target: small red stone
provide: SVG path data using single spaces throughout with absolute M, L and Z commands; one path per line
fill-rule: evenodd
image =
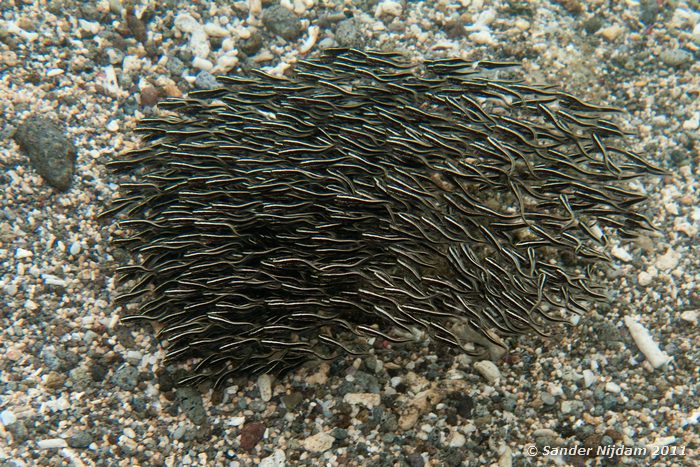
M 244 425 L 241 431 L 240 440 L 240 444 L 241 448 L 247 451 L 251 451 L 263 437 L 267 426 L 260 422 L 252 422 Z
M 156 104 L 160 100 L 161 94 L 159 89 L 151 86 L 147 86 L 142 89 L 140 94 L 141 102 L 142 106 L 152 106 Z

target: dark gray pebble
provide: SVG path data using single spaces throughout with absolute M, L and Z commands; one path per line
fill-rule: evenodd
M 461 466 L 464 460 L 464 453 L 462 449 L 450 448 L 443 454 L 442 459 L 445 465 L 450 467 L 455 466 Z
M 240 50 L 247 55 L 252 55 L 256 53 L 261 49 L 263 42 L 262 34 L 258 30 L 254 30 L 251 34 L 249 38 L 240 40 L 237 45 Z
M 90 370 L 84 367 L 80 366 L 73 369 L 69 372 L 69 378 L 74 388 L 78 390 L 83 390 L 88 388 L 93 381 Z
M 617 397 L 613 395 L 606 395 L 603 400 L 603 408 L 606 410 L 614 410 L 617 406 L 618 404 Z
M 220 84 L 212 74 L 202 69 L 196 76 L 194 84 L 197 89 L 201 89 L 206 90 L 214 89 L 220 87 Z
M 542 402 L 546 405 L 553 405 L 556 401 L 554 397 L 555 396 L 553 396 L 547 392 L 542 392 L 540 397 Z
M 288 410 L 293 410 L 303 399 L 302 393 L 297 392 L 293 392 L 292 394 L 286 395 L 281 398 L 284 405 Z
M 420 453 L 412 453 L 407 456 L 407 460 L 408 464 L 412 467 L 422 467 L 426 464 L 423 458 Z
M 93 442 L 92 437 L 89 432 L 85 431 L 81 431 L 74 434 L 68 439 L 68 445 L 73 448 L 81 449 L 86 448 Z
M 340 428 L 334 428 L 331 433 L 331 434 L 335 439 L 339 440 L 343 440 L 347 438 L 348 436 L 348 432 L 346 429 Z
M 203 401 L 200 392 L 190 387 L 182 387 L 176 389 L 178 404 L 183 413 L 194 423 L 198 425 L 204 423 L 207 417 L 207 415 L 203 405 Z
M 590 35 L 595 34 L 599 30 L 600 30 L 603 25 L 603 19 L 598 16 L 593 16 L 583 22 L 583 27 L 586 32 Z
M 335 39 L 340 46 L 345 47 L 361 48 L 365 43 L 364 37 L 358 27 L 358 22 L 352 18 L 351 19 L 343 20 L 337 25 L 335 33 Z
M 13 440 L 15 444 L 20 444 L 27 440 L 29 437 L 28 431 L 26 425 L 20 420 L 5 427 L 12 435 Z
M 385 432 L 391 432 L 395 431 L 398 427 L 398 420 L 395 414 L 389 414 L 383 418 L 380 429 Z
M 169 368 L 168 368 L 158 370 L 157 375 L 157 382 L 159 386 L 160 391 L 164 393 L 172 390 L 175 386 L 175 382 L 172 373 Z
M 184 437 L 186 430 L 187 432 L 187 427 L 184 425 L 180 425 L 173 431 L 172 435 L 172 439 L 176 441 L 180 440 Z
M 474 403 L 473 399 L 469 396 L 465 394 L 459 393 L 453 393 L 450 398 L 453 402 L 453 404 L 456 410 L 458 415 L 465 419 L 470 419 L 473 413 L 474 409 Z
M 125 364 L 115 371 L 113 378 L 114 384 L 125 390 L 130 390 L 135 388 L 138 382 L 138 371 L 135 367 Z
M 65 129 L 47 118 L 39 115 L 32 115 L 21 124 L 15 133 L 14 138 L 21 148 L 29 157 L 31 164 L 48 183 L 59 190 L 66 191 L 70 186 L 74 171 L 76 152 L 75 145 L 65 136 Z
M 690 64 L 693 60 L 693 54 L 688 51 L 681 49 L 672 49 L 670 50 L 665 50 L 660 53 L 659 57 L 663 63 L 669 66 L 676 68 L 682 67 Z
M 357 371 L 354 376 L 355 380 L 355 388 L 357 392 L 362 392 L 379 393 L 381 389 L 377 378 L 374 376 L 362 371 Z
M 131 402 L 131 404 L 134 410 L 140 413 L 145 411 L 147 407 L 147 403 L 144 399 L 140 398 L 134 397 Z
M 263 13 L 262 21 L 267 30 L 276 35 L 282 37 L 287 40 L 292 41 L 298 39 L 302 33 L 302 29 L 300 19 L 293 14 L 290 10 L 280 5 L 276 5 L 266 9 Z
M 91 368 L 91 376 L 94 382 L 99 382 L 103 381 L 106 376 L 108 369 L 103 365 L 98 363 L 94 363 Z
M 267 403 L 257 399 L 254 399 L 250 404 L 249 408 L 254 411 L 257 412 L 263 412 L 267 407 Z
M 640 14 L 639 18 L 644 24 L 650 25 L 655 22 L 660 11 L 660 6 L 658 0 L 641 0 L 639 6 L 640 4 Z
M 46 367 L 50 370 L 54 370 L 58 369 L 61 365 L 61 361 L 53 350 L 45 348 L 41 352 L 41 356 L 43 357 Z
M 180 76 L 184 72 L 185 66 L 183 62 L 177 57 L 173 55 L 168 57 L 168 60 L 166 64 L 166 68 L 172 76 Z

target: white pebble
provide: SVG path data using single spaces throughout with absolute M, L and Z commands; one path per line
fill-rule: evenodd
M 115 132 L 117 132 L 119 129 L 119 123 L 115 120 L 111 120 L 107 125 L 106 127 L 108 131 Z
M 32 251 L 21 248 L 17 248 L 15 254 L 16 259 L 20 259 L 29 258 L 33 256 L 33 252 Z
M 128 427 L 125 427 L 123 431 L 124 435 L 129 438 L 132 439 L 136 438 L 136 433 L 132 428 Z
M 207 35 L 203 28 L 197 28 L 191 33 L 189 45 L 190 49 L 195 57 L 202 58 L 207 58 L 210 52 L 210 43 Z
M 380 405 L 380 395 L 372 393 L 349 393 L 344 396 L 343 401 L 351 405 L 363 405 L 370 408 Z
M 608 392 L 617 394 L 621 392 L 621 387 L 617 384 L 613 382 L 607 382 L 605 386 L 605 390 Z
M 488 29 L 484 29 L 479 31 L 469 34 L 469 39 L 473 42 L 480 45 L 490 45 L 494 44 L 493 37 Z
M 192 63 L 193 67 L 197 68 L 201 70 L 208 71 L 212 70 L 213 66 L 214 66 L 212 62 L 204 58 L 198 57 L 200 56 L 196 56 L 193 60 Z
M 547 428 L 541 428 L 535 430 L 532 435 L 535 438 L 540 437 L 544 437 L 553 439 L 557 439 L 559 438 L 559 434 L 555 431 L 551 429 Z
M 377 4 L 375 11 L 375 17 L 379 18 L 383 16 L 389 16 L 393 17 L 400 16 L 402 12 L 402 7 L 400 2 L 392 0 L 385 0 Z
M 279 449 L 275 449 L 271 455 L 262 459 L 258 465 L 258 467 L 284 467 L 286 464 L 286 456 L 283 450 Z
M 131 351 L 127 351 L 126 354 L 125 358 L 128 362 L 133 364 L 136 365 L 140 364 L 141 360 L 142 360 L 143 356 L 142 352 L 133 350 Z
M 320 432 L 304 440 L 303 445 L 306 450 L 313 452 L 323 452 L 329 450 L 332 446 L 335 438 L 328 433 Z
M 475 24 L 480 25 L 488 25 L 492 23 L 497 17 L 497 13 L 495 9 L 488 9 L 481 12 L 477 17 Z
M 698 22 L 694 27 L 691 36 L 693 40 L 696 44 L 700 44 L 700 22 Z
M 306 12 L 307 8 L 314 6 L 314 1 L 312 0 L 294 0 L 293 12 L 298 16 L 302 15 Z
M 262 11 L 262 1 L 260 0 L 248 0 L 248 4 L 249 14 L 251 16 L 258 16 Z
M 266 402 L 270 401 L 272 397 L 272 379 L 270 375 L 265 374 L 258 377 L 257 382 L 258 387 L 262 400 Z
M 659 368 L 672 360 L 672 357 L 671 357 L 660 349 L 647 329 L 633 318 L 629 316 L 625 316 L 624 321 L 632 337 L 640 351 L 643 353 L 653 368 Z
M 488 360 L 483 360 L 478 362 L 474 363 L 474 367 L 489 383 L 494 384 L 500 380 L 501 376 L 500 372 L 496 365 L 492 362 Z
M 618 246 L 615 246 L 611 251 L 612 256 L 624 262 L 628 262 L 632 261 L 633 257 L 632 256 L 627 250 L 622 247 Z
M 237 51 L 233 51 L 233 52 L 222 55 L 217 59 L 216 69 L 221 72 L 225 73 L 229 71 L 234 68 L 239 62 L 237 55 Z
M 584 384 L 587 388 L 591 386 L 597 379 L 596 375 L 591 370 L 587 369 L 583 370 L 583 374 Z
M 466 442 L 466 437 L 462 434 L 456 431 L 454 432 L 453 432 L 450 438 L 448 445 L 448 447 L 453 448 L 459 448 L 463 447 Z
M 500 467 L 512 467 L 513 463 L 512 460 L 513 454 L 511 448 L 503 443 L 500 454 L 498 465 Z
M 693 116 L 682 124 L 682 128 L 685 130 L 691 131 L 696 130 L 700 127 L 700 112 L 695 112 Z
M 5 426 L 11 425 L 11 424 L 15 423 L 17 419 L 13 412 L 9 410 L 5 410 L 1 412 L 0 413 L 0 423 Z
M 17 293 L 18 289 L 16 284 L 7 284 L 3 286 L 3 288 L 4 292 L 9 296 L 13 296 Z
M 58 286 L 65 287 L 67 284 L 65 280 L 51 274 L 41 274 L 42 279 L 44 279 L 44 282 L 48 285 Z
M 607 40 L 607 41 L 611 42 L 617 39 L 624 31 L 622 27 L 616 24 L 614 24 L 608 27 L 603 28 L 596 32 L 596 34 L 601 36 Z
M 640 286 L 647 286 L 652 283 L 653 277 L 650 273 L 646 271 L 643 271 L 638 274 L 638 281 Z
M 200 23 L 192 16 L 188 13 L 181 13 L 176 16 L 174 23 L 176 28 L 183 32 L 189 33 L 193 32 L 196 28 L 201 27 Z
M 688 417 L 684 418 L 681 424 L 682 427 L 685 427 L 689 425 L 697 425 L 700 420 L 700 409 L 695 409 Z
M 100 30 L 101 26 L 99 22 L 92 22 L 82 19 L 78 19 L 78 23 L 81 31 L 85 31 L 95 36 Z
M 81 246 L 79 241 L 74 241 L 69 248 L 69 253 L 74 256 L 79 254 L 81 250 Z
M 174 23 L 176 28 L 183 32 L 190 34 L 189 47 L 192 53 L 195 57 L 204 58 L 208 57 L 210 50 L 210 45 L 207 33 L 201 23 L 200 23 L 188 13 L 180 13 L 175 19 Z
M 687 310 L 681 313 L 681 319 L 682 319 L 695 325 L 699 324 L 698 323 L 698 319 L 700 318 L 700 309 L 694 309 L 692 310 Z
M 221 44 L 220 51 L 223 53 L 233 51 L 236 43 L 231 37 L 224 39 Z M 242 36 L 241 39 L 243 39 Z
M 562 401 L 561 406 L 561 410 L 562 414 L 568 414 L 573 412 L 575 408 L 575 406 L 574 401 L 570 401 L 566 400 L 567 401 Z
M 548 391 L 550 395 L 557 397 L 561 396 L 564 394 L 562 386 L 559 384 L 550 383 L 548 386 Z
M 522 31 L 528 30 L 530 27 L 530 22 L 524 19 L 521 18 L 516 20 L 514 24 L 516 28 L 520 29 Z
M 17 35 L 21 37 L 28 42 L 32 42 L 39 37 L 38 33 L 26 31 L 18 26 L 15 21 L 4 21 L 0 20 L 0 27 L 10 33 Z
M 64 74 L 64 70 L 59 68 L 49 68 L 46 73 L 47 77 L 53 77 Z
M 66 440 L 61 438 L 53 438 L 51 439 L 41 440 L 37 442 L 37 446 L 41 449 L 63 448 L 68 446 Z
M 656 268 L 665 271 L 673 269 L 678 265 L 680 258 L 680 254 L 669 248 L 669 250 L 663 255 L 658 257 L 656 261 Z
M 122 71 L 127 73 L 131 72 L 135 72 L 141 70 L 143 64 L 138 56 L 134 55 L 128 55 L 123 58 L 122 63 Z
M 121 435 L 118 439 L 118 445 L 133 450 L 138 446 L 136 442 L 133 440 L 124 435 Z
M 228 425 L 233 427 L 237 427 L 243 425 L 245 421 L 245 417 L 233 417 L 228 420 Z
M 215 23 L 206 23 L 204 26 L 204 30 L 208 36 L 221 38 L 228 37 L 230 34 L 228 30 L 219 25 Z

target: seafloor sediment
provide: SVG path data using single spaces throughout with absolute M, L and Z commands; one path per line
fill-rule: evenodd
M 697 59 L 700 35 L 698 2 L 461 1 L 417 2 L 374 1 L 344 2 L 301 0 L 285 2 L 291 10 L 272 2 L 137 2 L 134 8 L 118 0 L 97 2 L 0 1 L 0 179 L 4 188 L 0 193 L 0 459 L 6 465 L 115 465 L 192 465 L 283 465 L 527 465 L 603 463 L 693 465 L 698 455 L 698 279 L 699 184 L 698 176 L 700 112 Z M 116 181 L 104 166 L 115 154 L 139 144 L 132 131 L 140 117 L 156 115 L 154 104 L 164 98 L 214 86 L 216 73 L 245 74 L 250 68 L 265 67 L 270 73 L 282 73 L 299 59 L 336 45 L 400 51 L 415 59 L 447 57 L 520 61 L 529 81 L 555 83 L 590 101 L 623 109 L 618 123 L 635 134 L 631 147 L 670 172 L 664 179 L 642 179 L 637 186 L 650 196 L 644 211 L 659 229 L 631 242 L 610 245 L 616 262 L 599 277 L 609 289 L 610 304 L 597 305 L 573 328 L 558 328 L 551 339 L 527 336 L 509 341 L 511 351 L 494 366 L 450 353 L 432 344 L 372 349 L 370 356 L 303 368 L 282 379 L 237 380 L 222 391 L 179 389 L 172 384 L 183 371 L 159 364 L 163 353 L 150 330 L 119 325 L 118 319 L 125 311 L 114 306 L 113 270 L 125 260 L 108 242 L 115 227 L 95 220 L 115 193 Z M 66 192 L 42 177 L 13 137 L 24 120 L 35 113 L 57 122 L 77 150 L 72 183 Z M 673 359 L 654 369 L 630 332 L 632 319 L 646 327 L 653 342 Z M 647 455 L 609 450 L 597 455 L 599 445 L 650 449 Z M 49 130 L 44 136 L 61 144 L 59 133 Z M 654 458 L 653 446 L 670 446 Z M 556 448 L 582 447 L 581 451 L 552 451 Z

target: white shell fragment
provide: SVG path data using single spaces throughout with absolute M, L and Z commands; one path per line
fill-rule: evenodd
M 266 374 L 259 376 L 257 382 L 260 393 L 261 399 L 266 402 L 271 400 L 272 396 L 272 379 L 270 375 Z
M 308 53 L 313 47 L 318 39 L 320 28 L 314 25 L 309 27 L 308 32 L 309 30 L 309 35 L 302 45 L 299 50 L 302 53 Z
M 46 449 L 63 448 L 68 446 L 66 440 L 61 438 L 54 438 L 50 439 L 39 440 L 37 443 L 38 449 Z
M 501 376 L 500 372 L 497 366 L 492 362 L 488 360 L 484 360 L 474 363 L 474 367 L 488 382 L 492 384 L 496 383 L 500 380 Z
M 653 368 L 659 368 L 673 359 L 671 357 L 660 349 L 647 329 L 633 318 L 629 316 L 626 316 L 624 321 L 631 335 L 640 351 L 643 353 Z

